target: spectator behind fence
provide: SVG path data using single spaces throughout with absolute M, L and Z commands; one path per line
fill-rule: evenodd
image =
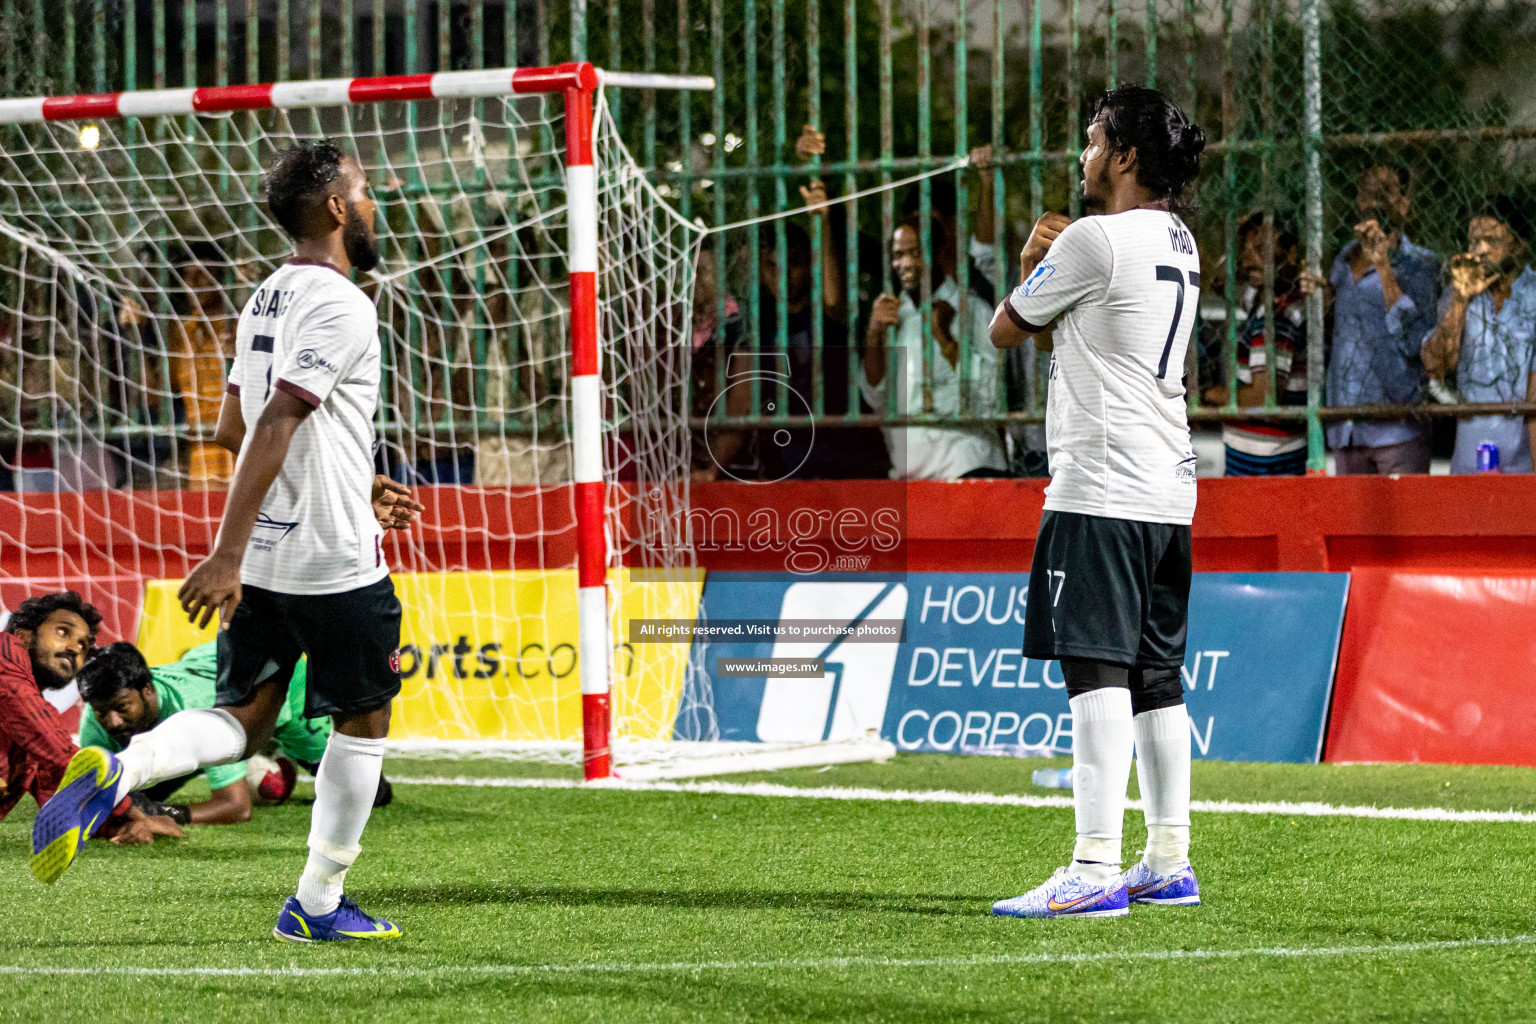
M 1357 180 L 1355 239 L 1345 245 L 1335 261 L 1330 280 L 1333 296 L 1332 354 L 1327 373 L 1327 405 L 1340 406 L 1382 403 L 1409 404 L 1421 401 L 1420 343 L 1433 326 L 1439 294 L 1439 257 L 1409 241 L 1403 229 L 1411 207 L 1407 189 L 1410 181 L 1406 170 L 1378 165 L 1367 168 Z M 1328 443 L 1334 450 L 1339 475 L 1425 473 L 1429 470 L 1430 448 L 1427 429 L 1421 420 L 1398 418 L 1384 421 L 1347 420 L 1333 424 L 1327 431 Z
M 1279 405 L 1305 405 L 1307 390 L 1307 344 L 1304 299 L 1301 288 L 1301 259 L 1297 235 L 1288 225 L 1278 220 L 1273 223 L 1274 287 L 1275 398 Z M 1264 283 L 1265 233 L 1262 213 L 1254 213 L 1239 226 L 1237 272 L 1245 317 L 1240 330 L 1236 352 L 1237 404 L 1245 409 L 1264 405 L 1270 376 L 1264 337 L 1265 321 Z M 1306 468 L 1306 429 L 1296 421 L 1224 422 L 1225 476 L 1303 475 Z M 1205 391 L 1206 403 L 1218 405 L 1228 402 L 1228 386 L 1213 386 Z
M 977 189 L 970 195 L 969 213 L 972 230 L 967 244 L 968 272 L 968 287 L 990 305 L 995 305 L 994 275 L 1007 262 L 1001 248 L 995 246 L 995 215 L 993 193 L 993 168 L 992 147 L 988 145 L 971 149 L 969 166 L 977 172 Z M 952 176 L 945 174 L 929 178 L 930 210 L 949 239 L 958 239 L 958 195 Z M 908 187 L 902 206 L 903 220 L 921 215 L 921 183 Z
M 933 411 L 940 416 L 988 415 L 996 405 L 998 355 L 989 338 L 990 308 L 975 294 L 960 295 L 952 274 L 954 254 L 951 241 L 937 217 L 930 222 L 934 266 L 928 267 L 920 243 L 920 221 L 911 217 L 896 228 L 891 239 L 895 294 L 884 293 L 875 302 L 866 332 L 862 390 L 865 400 L 875 409 L 885 409 L 890 369 L 898 374 L 897 411 L 901 415 L 922 413 L 924 352 L 920 288 L 923 274 L 930 274 L 934 355 L 932 366 Z M 989 426 L 889 428 L 885 430 L 894 479 L 950 479 L 1006 475 L 1006 457 L 997 428 Z M 960 343 L 954 334 L 962 301 L 966 304 L 965 332 L 969 339 L 970 361 L 963 371 L 970 381 L 970 401 L 961 405 Z M 897 366 L 891 368 L 886 345 L 886 332 L 896 327 Z
M 784 222 L 787 260 L 783 275 L 787 313 L 784 351 L 778 348 L 778 290 L 780 283 L 776 227 L 770 226 L 759 234 L 759 356 L 751 372 L 760 377 L 759 412 L 766 416 L 782 412 L 792 416 L 813 415 L 817 387 L 821 388 L 824 404 L 818 427 L 770 428 L 759 433 L 759 448 L 764 470 L 770 479 L 852 479 L 884 477 L 886 470 L 884 443 L 875 428 L 832 428 L 824 423 L 849 411 L 850 351 L 847 342 L 847 303 L 841 247 L 832 234 L 825 186 L 815 179 L 800 190 L 811 216 L 820 221 L 822 288 L 822 349 L 818 367 L 814 345 L 813 266 L 811 236 L 798 222 Z M 787 369 L 787 409 L 779 410 L 777 384 Z M 816 152 L 803 135 L 797 150 Z M 824 140 L 817 132 L 815 141 L 824 150 Z
M 170 255 L 172 305 L 177 318 L 172 326 L 168 359 L 173 396 L 180 401 L 186 425 L 194 435 L 186 447 L 187 487 L 194 490 L 224 490 L 233 476 L 234 460 L 230 452 L 210 440 L 224 399 L 226 358 L 233 356 L 235 320 L 227 312 L 220 279 L 221 250 L 211 242 L 199 241 L 173 249 Z M 206 431 L 206 439 L 195 435 Z
M 991 307 L 996 305 L 994 282 L 1000 277 L 1005 284 L 1017 266 L 1011 266 L 1005 246 L 995 245 L 997 238 L 994 199 L 994 165 L 992 145 L 984 145 L 970 150 L 970 168 L 976 172 L 976 187 L 969 195 L 971 234 L 967 247 L 969 261 L 968 288 Z M 1044 423 L 1010 425 L 1004 428 L 1009 441 L 1011 473 L 1022 476 L 1048 476 Z M 1004 365 L 1009 410 L 1022 411 L 1027 408 L 1029 394 L 1037 388 L 1043 362 L 1032 346 L 1022 346 L 999 353 Z M 939 175 L 930 180 L 930 208 L 950 239 L 958 238 L 957 195 L 951 175 Z M 904 218 L 920 215 L 921 196 L 920 185 L 909 187 L 902 208 Z
M 1528 206 L 1505 195 L 1487 200 L 1469 222 L 1467 251 L 1452 258 L 1449 264 L 1450 287 L 1441 303 L 1440 322 L 1424 341 L 1422 352 L 1426 372 L 1437 378 L 1454 373 L 1459 396 L 1465 402 L 1515 402 L 1528 400 L 1536 390 L 1536 274 L 1527 263 L 1527 245 L 1533 229 Z M 1459 420 L 1450 472 L 1458 474 L 1477 472 L 1477 449 L 1484 441 L 1498 445 L 1502 472 L 1532 472 L 1531 431 L 1536 429 L 1536 420 L 1521 416 L 1470 416 Z

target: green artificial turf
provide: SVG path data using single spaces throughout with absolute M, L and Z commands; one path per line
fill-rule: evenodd
M 1063 809 L 587 790 L 401 785 L 393 806 L 375 813 L 348 890 L 365 908 L 398 922 L 405 937 L 387 944 L 308 947 L 275 943 L 269 929 L 303 862 L 309 791 L 239 827 L 191 829 L 185 840 L 128 850 L 93 842 L 57 887 L 37 886 L 25 869 L 31 811 L 19 808 L 0 829 L 0 1020 L 394 1021 L 540 1020 L 559 1021 L 1536 1021 L 1536 825 L 1197 813 L 1193 853 L 1206 902 L 1200 909 L 1137 908 L 1125 919 L 1035 922 L 991 918 L 990 902 L 1034 886 L 1070 855 L 1072 811 Z M 1223 765 L 1196 765 L 1195 798 L 1530 810 L 1536 773 L 1521 769 Z M 1032 793 L 1027 773 L 1049 762 L 911 755 L 890 763 L 750 777 L 793 784 Z M 390 777 L 513 773 L 499 763 L 392 760 Z M 1139 849 L 1141 819 L 1127 815 L 1127 856 Z M 192 967 L 273 973 L 164 974 Z M 1444 944 L 1516 938 L 1502 946 Z

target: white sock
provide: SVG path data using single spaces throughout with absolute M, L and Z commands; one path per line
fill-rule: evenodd
M 229 711 L 221 708 L 207 709 L 188 709 L 173 714 L 151 730 L 134 737 L 127 748 L 117 755 L 123 769 L 116 797 L 119 801 L 128 793 L 164 780 L 177 778 L 206 767 L 237 762 L 244 756 L 247 738 L 242 726 Z
M 296 894 L 306 914 L 326 915 L 337 908 L 342 894 L 345 875 L 360 851 L 360 840 L 369 817 L 381 775 L 384 740 L 356 738 L 332 732 L 316 778 L 311 830 L 308 842 L 310 852 Z
M 1152 870 L 1163 875 L 1171 874 L 1189 865 L 1189 831 L 1191 736 L 1186 706 L 1181 704 L 1143 713 L 1134 718 L 1137 770 L 1148 834 L 1145 861 Z
M 1129 689 L 1121 687 L 1103 687 L 1070 699 L 1073 716 L 1073 786 L 1078 838 L 1071 867 L 1073 873 L 1096 884 L 1106 884 L 1120 873 L 1124 810 L 1134 743 Z

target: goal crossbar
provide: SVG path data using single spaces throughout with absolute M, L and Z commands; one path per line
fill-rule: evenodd
M 594 95 L 602 85 L 656 89 L 710 90 L 715 84 L 710 77 L 606 72 L 587 62 L 570 62 L 550 67 L 510 68 L 393 76 L 119 92 L 107 94 L 0 99 L 0 125 L 131 117 L 220 116 L 235 112 L 505 96 L 515 94 L 563 94 L 565 110 L 565 170 L 571 362 L 571 483 L 574 495 L 578 593 L 579 671 L 582 704 L 584 773 L 589 780 L 613 775 L 609 607 L 607 588 L 608 543 L 604 527 L 608 496 L 604 475 L 598 298 L 598 195 L 593 139 Z
M 145 90 L 98 94 L 0 99 L 0 124 L 140 116 L 219 115 L 242 111 L 328 107 L 372 103 L 461 98 L 485 98 L 515 94 L 570 92 L 589 94 L 600 86 L 705 91 L 714 89 L 713 77 L 605 71 L 587 62 L 571 62 L 548 67 L 512 68 L 173 89 Z

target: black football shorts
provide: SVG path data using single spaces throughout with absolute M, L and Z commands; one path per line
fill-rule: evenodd
M 398 663 L 402 608 L 389 575 L 375 583 L 352 591 L 319 595 L 284 594 L 249 585 L 242 587 L 243 597 L 227 628 L 218 634 L 217 706 L 244 704 L 257 684 L 273 676 L 288 680 L 301 654 L 308 657 L 305 716 L 347 715 L 372 711 L 389 703 L 401 690 Z
M 1183 665 L 1187 636 L 1188 600 L 1191 581 L 1191 527 L 1047 510 L 1043 513 L 1029 579 L 1023 653 L 1028 659 L 1055 660 L 1065 657 L 1102 661 L 1132 667 L 1169 668 Z

